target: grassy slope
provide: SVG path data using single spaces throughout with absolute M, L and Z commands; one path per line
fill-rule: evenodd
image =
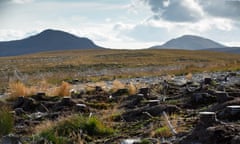
M 97 73 L 103 69 L 114 70 L 118 71 L 120 68 L 122 72 L 109 74 L 112 76 L 122 77 L 150 75 L 159 75 L 168 73 L 183 74 L 190 72 L 215 71 L 224 70 L 240 70 L 240 55 L 229 54 L 213 52 L 201 51 L 173 50 L 78 50 L 74 51 L 64 51 L 41 53 L 29 55 L 13 57 L 4 57 L 0 58 L 1 72 L 12 74 L 13 69 L 17 68 L 20 71 L 25 74 L 31 75 L 43 75 L 44 79 L 49 77 L 44 74 L 48 73 L 50 79 L 61 79 L 73 78 L 86 77 L 85 71 L 89 70 Z M 134 70 L 123 71 L 123 68 L 130 68 Z M 148 70 L 140 70 L 145 67 L 148 67 Z M 95 75 L 89 75 L 92 77 L 100 77 Z M 108 77 L 105 75 L 101 75 L 101 77 Z M 166 67 L 169 67 L 162 70 L 160 69 Z M 4 73 L 0 73 L 1 76 Z M 50 73 L 55 73 L 51 75 Z

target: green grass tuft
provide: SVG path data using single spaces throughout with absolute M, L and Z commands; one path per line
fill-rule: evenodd
M 0 107 L 0 137 L 8 134 L 12 132 L 13 131 L 14 123 L 14 119 L 12 113 L 11 114 L 9 108 L 5 107 Z
M 78 134 L 80 134 L 80 130 L 81 131 L 89 136 L 93 137 L 98 136 L 108 136 L 113 134 L 114 132 L 114 130 L 113 129 L 106 126 L 96 117 L 90 117 L 90 118 L 82 116 L 76 115 L 74 115 L 67 118 L 64 118 L 58 122 L 52 127 L 44 130 L 39 133 L 40 138 L 44 138 L 51 142 L 58 144 L 66 143 L 67 142 L 71 140 L 70 137 L 73 139 L 75 138 L 71 137 L 73 133 Z

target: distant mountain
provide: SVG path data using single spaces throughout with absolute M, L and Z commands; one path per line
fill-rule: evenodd
M 211 51 L 220 52 L 231 53 L 240 54 L 240 47 L 226 47 L 224 48 L 217 48 L 203 49 L 204 50 Z
M 197 36 L 189 35 L 185 35 L 178 38 L 176 38 L 166 42 L 165 44 L 158 46 L 154 46 L 150 48 L 157 48 L 162 49 L 160 48 L 175 49 L 180 49 L 195 50 L 211 48 L 221 48 L 225 47 L 225 46 L 221 44 L 206 38 L 201 37 Z
M 8 41 L 4 42 L 0 42 L 0 56 L 13 56 L 27 54 L 40 52 L 51 51 L 64 50 L 81 49 L 85 49 L 102 48 L 99 46 L 95 45 L 92 41 L 87 38 L 84 38 L 78 37 L 69 33 L 61 31 L 48 29 L 36 35 L 20 40 Z

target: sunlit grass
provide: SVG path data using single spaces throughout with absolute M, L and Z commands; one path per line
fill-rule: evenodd
M 112 135 L 115 131 L 111 128 L 102 123 L 102 122 L 99 118 L 95 117 L 86 117 L 78 115 L 70 115 L 72 116 L 64 117 L 61 118 L 57 121 L 50 121 L 44 122 L 34 128 L 34 132 L 36 133 L 38 138 L 44 138 L 48 140 L 49 142 L 58 144 L 71 142 L 76 140 L 77 138 L 80 142 L 80 135 L 83 133 L 88 135 L 92 137 L 100 136 L 102 137 Z
M 8 71 L 10 78 L 13 74 L 12 72 L 16 66 L 16 68 L 23 73 L 29 76 L 30 81 L 38 81 L 44 78 L 48 83 L 59 84 L 64 80 L 79 78 L 86 81 L 94 81 L 111 80 L 114 78 L 123 78 L 147 76 L 155 76 L 169 74 L 185 75 L 189 73 L 193 73 L 206 71 L 210 72 L 215 71 L 240 70 L 240 55 L 203 51 L 172 50 L 154 50 L 150 49 L 148 50 L 83 50 L 69 51 L 51 52 L 35 54 L 24 56 L 0 58 L 0 64 L 5 67 L 1 68 L 4 72 Z M 109 70 L 105 73 L 101 74 L 98 73 L 102 70 Z
M 63 81 L 60 86 L 61 87 L 57 87 L 53 93 L 53 95 L 58 96 L 69 96 L 70 94 L 70 88 L 71 88 L 69 83 Z
M 9 88 L 10 94 L 8 98 L 8 100 L 13 100 L 20 96 L 30 96 L 36 93 L 36 89 L 35 88 L 30 86 L 26 86 L 25 84 L 19 81 L 13 81 L 9 83 Z

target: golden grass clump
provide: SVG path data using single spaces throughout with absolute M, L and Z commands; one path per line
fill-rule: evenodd
M 10 97 L 9 99 L 14 99 L 20 96 L 30 96 L 34 94 L 35 92 L 36 94 L 36 89 L 33 87 L 28 87 L 24 84 L 22 82 L 16 81 L 18 82 L 11 82 L 9 83 Z
M 137 89 L 136 88 L 133 84 L 134 83 L 129 83 L 127 86 L 127 87 L 129 94 L 129 95 L 133 95 L 137 93 Z
M 193 73 L 189 73 L 184 77 L 188 80 L 192 80 L 193 75 L 191 74 Z
M 40 81 L 38 85 L 40 86 L 38 86 L 40 91 L 46 91 L 52 87 L 52 85 L 48 83 L 46 79 L 44 79 Z
M 112 87 L 112 91 L 115 92 L 120 89 L 124 89 L 125 87 L 125 86 L 122 82 L 118 80 L 114 80 L 113 83 Z
M 54 94 L 56 96 L 69 96 L 70 94 L 70 88 L 71 90 L 70 84 L 64 81 L 62 81 L 61 86 L 55 89 Z

